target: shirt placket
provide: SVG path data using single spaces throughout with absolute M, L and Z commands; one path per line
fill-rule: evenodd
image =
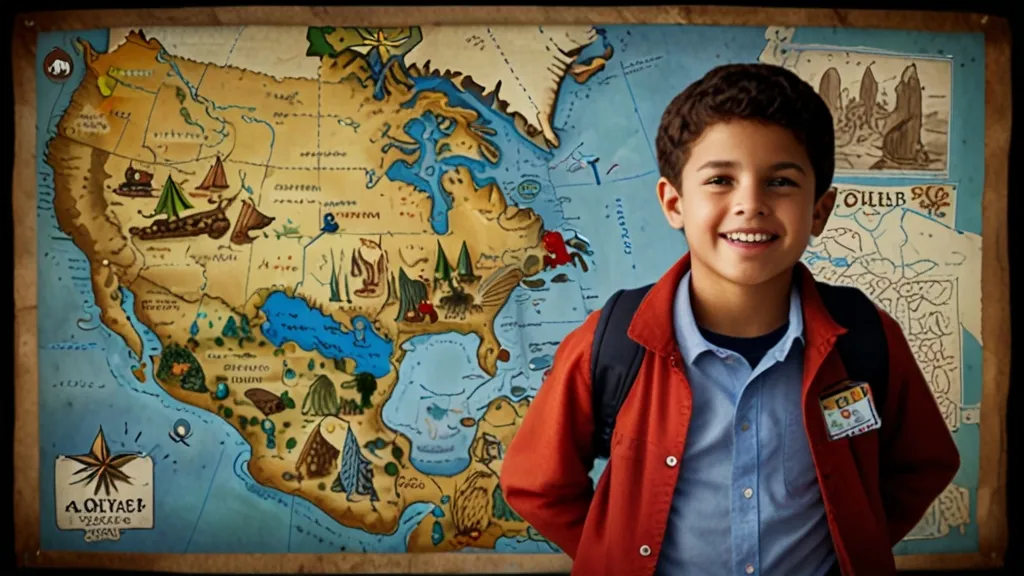
M 758 426 L 760 406 L 760 386 L 750 381 L 751 371 L 741 359 L 736 357 L 727 363 L 734 377 L 733 381 L 742 383 L 733 422 L 734 432 L 731 509 L 733 563 L 733 573 L 737 575 L 754 574 L 759 571 L 760 552 L 759 543 L 760 510 L 758 504 L 759 471 Z

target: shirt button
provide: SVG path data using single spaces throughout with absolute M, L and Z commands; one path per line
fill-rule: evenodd
M 743 424 L 742 422 L 741 429 L 742 431 L 746 431 L 749 430 L 750 426 L 749 423 L 745 422 Z
M 641 556 L 648 557 L 651 553 L 651 549 L 650 547 L 646 545 L 642 545 L 639 551 Z
M 676 457 L 672 456 L 668 456 L 666 459 L 666 464 L 670 467 L 674 467 L 677 465 L 678 461 Z
M 750 488 L 746 488 L 743 492 L 743 496 L 748 499 L 750 499 L 753 495 L 753 490 Z
M 754 572 L 754 567 L 752 564 L 748 564 L 745 566 L 745 570 L 746 574 L 753 574 Z

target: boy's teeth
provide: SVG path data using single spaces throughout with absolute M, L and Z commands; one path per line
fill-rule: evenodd
M 771 239 L 772 235 L 761 233 L 732 233 L 725 236 L 732 241 L 735 241 L 753 243 L 765 242 Z

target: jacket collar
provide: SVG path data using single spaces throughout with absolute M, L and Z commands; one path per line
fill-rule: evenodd
M 673 324 L 676 339 L 686 365 L 692 365 L 698 356 L 706 352 L 723 353 L 719 348 L 706 340 L 695 320 L 692 310 L 690 287 L 691 272 L 685 273 L 677 289 L 673 307 Z M 786 331 L 770 351 L 780 363 L 789 352 L 795 341 L 804 341 L 804 326 L 799 287 L 791 285 L 790 289 L 788 314 Z M 752 369 L 757 367 L 752 365 Z
M 673 316 L 676 292 L 681 281 L 690 268 L 690 254 L 686 253 L 653 285 L 639 306 L 629 326 L 628 336 L 642 346 L 660 355 L 675 356 L 679 354 L 679 348 L 675 338 Z M 808 349 L 830 346 L 839 335 L 847 331 L 831 318 L 818 293 L 814 277 L 802 262 L 795 265 L 794 273 L 800 292 L 801 307 L 803 315 L 806 344 Z

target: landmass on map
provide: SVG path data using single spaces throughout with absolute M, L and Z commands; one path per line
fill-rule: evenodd
M 981 236 L 956 229 L 957 189 L 953 183 L 906 186 L 880 186 L 837 183 L 837 203 L 825 231 L 808 248 L 803 259 L 820 281 L 857 286 L 899 322 L 952 433 L 965 424 L 977 424 L 977 408 L 964 406 L 963 332 L 967 332 L 981 345 Z M 877 175 L 907 173 L 947 173 L 952 80 L 952 59 L 801 45 L 793 41 L 796 28 L 768 27 L 759 61 L 786 67 L 814 86 L 832 112 L 836 137 L 836 174 L 860 173 Z M 969 489 L 954 483 L 934 502 L 906 540 L 944 538 L 954 528 L 964 533 L 971 520 Z
M 379 29 L 329 26 L 312 28 L 271 26 L 215 27 L 210 28 L 147 26 L 139 30 L 149 37 L 158 38 L 169 53 L 201 63 L 235 67 L 268 74 L 276 79 L 299 78 L 317 79 L 320 63 L 308 55 L 336 57 L 346 50 L 358 51 L 372 61 L 381 47 L 388 52 L 383 58 L 400 55 L 413 73 L 423 76 L 436 75 L 447 78 L 463 89 L 477 94 L 491 102 L 495 109 L 511 117 L 523 135 L 544 147 L 558 147 L 559 139 L 552 126 L 559 88 L 569 73 L 580 83 L 602 67 L 612 54 L 584 63 L 575 60 L 581 50 L 596 39 L 597 33 L 591 26 L 434 26 Z M 111 28 L 111 38 L 127 38 L 133 28 Z
M 905 538 L 905 540 L 921 540 L 943 538 L 950 534 L 954 528 L 961 534 L 965 534 L 967 526 L 971 523 L 970 504 L 970 492 L 966 487 L 953 483 L 946 487 L 937 500 L 926 512 L 922 519 Z
M 950 58 L 902 56 L 837 48 L 806 47 L 792 42 L 793 29 L 770 27 L 766 32 L 767 45 L 759 61 L 786 67 L 811 84 L 824 99 L 833 116 L 836 139 L 836 172 L 917 172 L 947 173 L 948 169 L 949 125 L 951 108 L 952 62 Z
M 963 340 L 964 330 L 981 343 L 981 236 L 954 229 L 957 199 L 956 185 L 947 183 L 910 186 L 877 186 L 836 183 L 836 205 L 823 234 L 813 239 L 803 259 L 819 281 L 857 286 L 900 324 L 913 354 L 929 384 L 950 431 L 957 432 L 963 424 L 977 423 L 972 411 L 964 409 Z M 953 526 L 962 532 L 970 521 L 970 502 L 966 488 L 952 483 L 931 507 L 907 539 L 942 538 Z
M 385 425 L 380 409 L 392 394 L 408 345 L 424 335 L 473 335 L 479 368 L 490 377 L 509 356 L 495 338 L 494 318 L 515 287 L 548 269 L 588 265 L 558 232 L 548 230 L 535 212 L 508 204 L 495 181 L 478 181 L 473 168 L 497 164 L 503 152 L 491 128 L 481 122 L 478 97 L 447 89 L 396 57 L 420 32 L 407 29 L 357 32 L 379 42 L 366 51 L 309 43 L 309 57 L 319 60 L 318 79 L 286 78 L 183 58 L 168 52 L 159 40 L 134 31 L 108 53 L 97 53 L 86 41 L 79 42 L 87 70 L 45 151 L 45 162 L 54 169 L 54 210 L 60 227 L 89 259 L 92 287 L 102 323 L 126 342 L 141 362 L 134 375 L 142 382 L 149 362 L 158 385 L 176 399 L 229 420 L 252 448 L 248 471 L 260 484 L 309 500 L 343 525 L 381 534 L 394 532 L 404 508 L 415 502 L 434 502 L 435 508 L 411 534 L 409 552 L 493 547 L 498 537 L 540 538 L 505 503 L 498 481 L 503 453 L 530 401 L 495 397 L 481 414 L 464 414 L 458 425 L 474 433 L 465 466 L 448 474 L 423 474 L 411 462 L 411 439 Z M 161 353 L 144 359 L 142 337 L 123 309 L 129 293 L 137 319 L 160 339 Z M 425 159 L 451 162 L 442 173 Z
M 552 126 L 559 88 L 581 50 L 598 38 L 597 30 L 588 26 L 539 26 L 533 27 L 507 26 L 448 26 L 424 27 L 423 39 L 405 57 L 411 66 L 425 74 L 435 70 L 467 89 L 472 86 L 493 98 L 501 110 L 517 119 L 517 124 L 522 124 L 527 135 L 534 139 L 541 138 L 551 147 L 557 147 L 560 141 Z

